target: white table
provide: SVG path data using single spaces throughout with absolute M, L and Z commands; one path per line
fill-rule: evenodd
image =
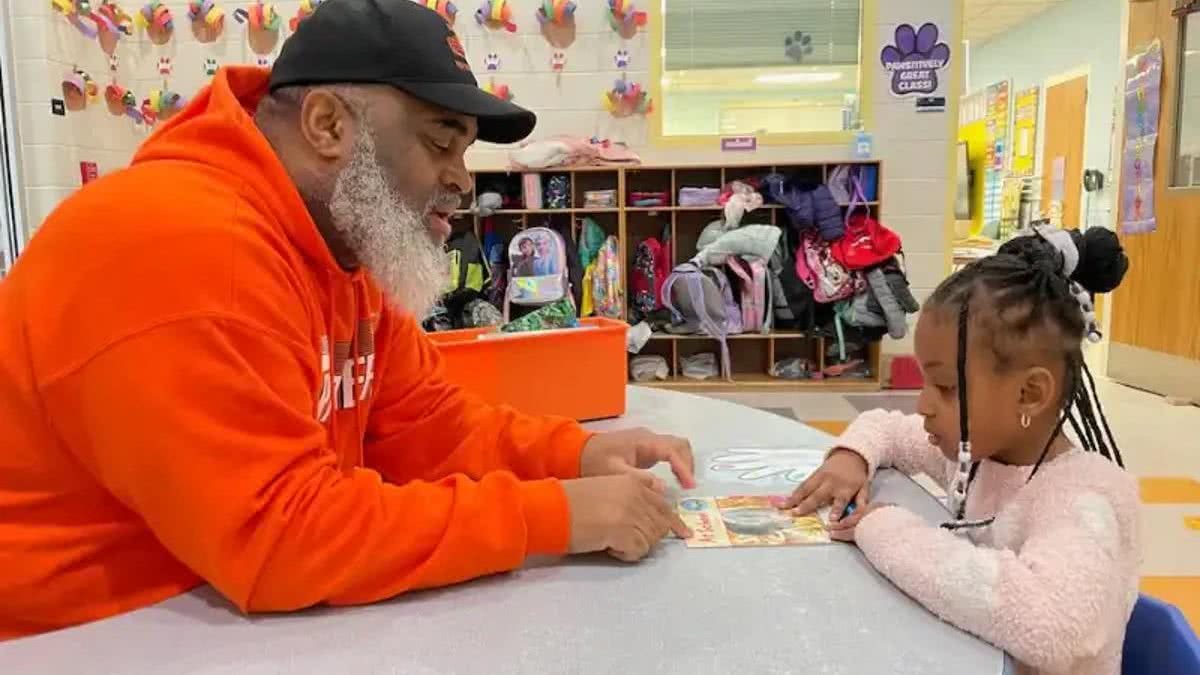
M 875 674 L 919 673 L 923 675 L 999 674 L 1008 670 L 1003 653 L 939 621 L 876 574 L 855 548 L 845 545 L 729 550 L 687 550 L 681 541 L 666 541 L 652 558 L 631 567 L 601 556 L 535 562 L 518 572 L 443 590 L 414 594 L 373 606 L 244 618 L 211 589 L 202 589 L 124 616 L 42 636 L 0 644 L 0 672 L 28 675 L 83 672 L 128 675 L 202 674 L 206 675 L 523 673 L 553 675 L 569 673 L 776 673 Z M 628 418 L 594 425 L 602 429 L 638 424 L 689 437 L 695 446 L 702 494 L 779 494 L 792 488 L 785 475 L 745 482 L 752 471 L 712 471 L 712 456 L 733 447 L 825 447 L 830 437 L 797 422 L 734 404 L 665 391 L 631 388 Z M 876 493 L 937 523 L 945 514 L 940 505 L 904 476 L 884 471 L 876 482 Z

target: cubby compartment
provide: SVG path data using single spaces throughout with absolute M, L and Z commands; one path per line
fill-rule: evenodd
M 707 226 L 719 217 L 718 212 L 704 211 L 682 211 L 674 213 L 675 229 L 675 236 L 673 254 L 673 264 L 679 264 L 692 259 L 698 252 L 697 244 L 701 233 Z
M 647 209 L 669 207 L 674 204 L 673 190 L 674 191 L 672 170 L 660 169 L 627 169 L 625 175 L 625 185 L 624 204 L 627 209 Z M 664 203 L 656 204 L 638 203 L 637 196 L 662 194 Z
M 720 372 L 721 364 L 721 351 L 719 342 L 714 339 L 703 336 L 688 336 L 686 339 L 675 340 L 676 356 L 675 371 L 678 375 L 677 379 L 682 383 L 692 385 L 729 383 Z M 717 373 L 708 379 L 697 379 L 684 376 L 685 360 L 700 354 L 714 354 Z
M 618 211 L 621 202 L 619 174 L 615 169 L 576 171 L 574 176 L 572 206 L 576 209 L 592 212 L 601 212 L 606 211 L 614 213 Z M 587 196 L 589 192 L 611 193 L 611 202 L 606 201 L 602 203 L 588 203 Z
M 796 335 L 777 334 L 771 338 L 771 347 L 767 373 L 774 382 L 801 382 L 814 379 L 813 375 L 821 372 L 821 338 Z M 789 377 L 776 374 L 777 365 L 783 372 L 795 372 L 797 364 L 804 377 Z M 798 365 L 795 360 L 800 360 Z
M 726 185 L 734 181 L 744 181 L 750 179 L 760 179 L 773 172 L 775 168 L 771 166 L 758 165 L 756 166 L 734 166 L 725 168 L 723 184 Z
M 506 244 L 520 231 L 526 227 L 525 217 L 518 215 L 497 214 L 481 220 L 481 223 L 478 231 L 480 235 L 484 234 L 486 225 L 490 224 L 494 230 Z
M 817 185 L 825 182 L 826 172 L 826 167 L 823 165 L 781 165 L 774 168 L 774 173 L 778 173 L 786 177 L 791 181 L 796 183 Z
M 503 210 L 519 210 L 524 208 L 522 196 L 522 177 L 521 173 L 501 172 L 485 172 L 474 175 L 474 191 L 473 196 L 477 200 L 479 195 L 488 192 L 493 192 L 501 195 L 503 202 Z
M 653 238 L 669 246 L 673 237 L 671 216 L 665 212 L 637 212 L 626 214 L 626 250 L 631 259 L 639 244 L 648 239 Z
M 666 340 L 650 340 L 638 355 L 630 355 L 627 363 L 632 364 L 634 358 L 638 356 L 661 356 L 666 362 L 668 371 L 667 380 L 663 381 L 659 380 L 652 382 L 638 383 L 642 384 L 667 383 L 674 381 L 679 376 L 676 367 L 675 346 L 674 342 Z M 632 374 L 627 365 L 627 378 L 632 382 Z
M 685 204 L 681 194 L 685 188 L 701 188 L 711 191 L 718 195 L 722 187 L 722 173 L 720 168 L 712 167 L 711 168 L 675 169 L 673 197 L 674 201 L 680 210 L 709 210 L 716 212 L 721 208 L 714 199 L 710 202 L 706 197 L 701 203 L 697 203 L 693 200 Z
M 619 213 L 614 212 L 593 212 L 577 213 L 574 218 L 576 238 L 578 239 L 585 221 L 590 220 L 602 229 L 606 235 L 620 237 Z
M 735 382 L 763 382 L 770 366 L 769 355 L 770 343 L 769 339 L 758 334 L 751 333 L 727 341 L 729 348 L 732 374 Z

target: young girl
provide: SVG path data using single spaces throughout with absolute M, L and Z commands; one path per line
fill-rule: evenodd
M 1118 675 L 1125 628 L 1137 596 L 1139 554 L 1136 482 L 1124 470 L 1080 350 L 1082 339 L 1099 340 L 1090 295 L 1117 287 L 1129 264 L 1113 232 L 1095 227 L 1084 234 L 1048 229 L 1011 240 L 995 255 L 979 260 L 946 279 L 927 302 L 916 329 L 915 348 L 926 378 L 917 416 L 877 411 L 864 414 L 849 427 L 820 469 L 796 491 L 787 505 L 805 513 L 832 501 L 834 515 L 854 501 L 858 510 L 830 524 L 835 538 L 856 542 L 873 565 L 896 585 L 945 620 L 1002 648 L 1021 664 L 1021 672 Z M 952 520 L 937 528 L 901 507 L 867 502 L 869 482 L 878 468 L 892 466 L 910 475 L 924 472 L 948 487 Z

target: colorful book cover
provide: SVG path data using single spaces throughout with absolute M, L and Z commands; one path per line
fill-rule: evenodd
M 686 498 L 679 502 L 678 510 L 683 521 L 693 531 L 693 535 L 686 543 L 689 548 L 706 548 L 829 544 L 830 538 L 820 515 L 796 516 L 775 507 L 771 496 L 731 496 Z

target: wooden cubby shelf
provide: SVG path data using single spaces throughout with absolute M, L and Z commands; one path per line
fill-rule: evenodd
M 723 206 L 676 206 L 681 187 L 720 187 L 735 180 L 777 172 L 797 176 L 813 183 L 824 182 L 833 166 L 852 163 L 876 166 L 875 198 L 862 205 L 877 216 L 882 202 L 882 165 L 878 162 L 796 163 L 753 165 L 638 166 L 560 168 L 525 173 L 568 176 L 570 180 L 570 207 L 550 209 L 505 208 L 494 212 L 493 223 L 507 235 L 531 226 L 571 224 L 570 232 L 577 237 L 582 217 L 589 217 L 620 242 L 627 304 L 631 262 L 638 245 L 647 238 L 669 237 L 674 266 L 692 258 L 701 229 L 722 215 Z M 692 354 L 720 351 L 716 341 L 704 335 L 653 334 L 641 354 L 662 355 L 671 368 L 668 380 L 641 385 L 684 390 L 786 391 L 791 390 L 871 391 L 880 389 L 881 348 L 878 342 L 869 345 L 867 363 L 869 376 L 792 380 L 772 377 L 769 372 L 773 362 L 794 356 L 808 359 L 823 372 L 828 338 L 798 330 L 778 330 L 765 334 L 756 332 L 730 336 L 732 381 L 719 378 L 697 381 L 682 376 L 682 359 Z M 497 191 L 512 197 L 521 197 L 522 173 L 499 171 L 473 171 L 476 192 Z M 763 208 L 746 214 L 742 222 L 787 225 L 787 214 L 779 204 L 766 204 Z M 616 190 L 619 206 L 608 208 L 585 208 L 584 193 L 595 190 Z M 666 192 L 672 203 L 661 206 L 628 206 L 630 192 Z M 482 235 L 482 219 L 468 209 L 455 212 L 454 227 L 469 228 Z M 621 318 L 629 317 L 628 303 Z

